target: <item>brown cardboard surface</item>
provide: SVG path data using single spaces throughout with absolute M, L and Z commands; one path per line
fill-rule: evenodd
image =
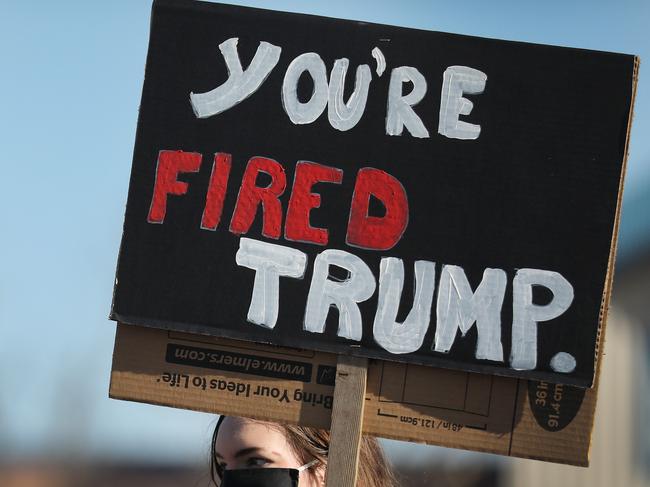
M 465 449 L 586 466 L 593 422 L 597 388 L 581 389 L 509 378 L 371 360 L 369 365 L 363 431 L 377 436 Z M 110 397 L 187 409 L 329 428 L 333 398 L 336 355 L 310 351 L 288 349 L 196 335 L 177 333 L 120 324 L 117 329 L 110 393 Z

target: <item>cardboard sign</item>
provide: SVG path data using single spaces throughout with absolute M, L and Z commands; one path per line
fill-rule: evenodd
M 367 434 L 396 439 L 583 466 L 588 465 L 597 388 L 587 390 L 570 386 L 382 361 L 370 361 L 362 429 Z M 324 428 L 329 428 L 332 415 L 337 356 L 333 354 L 260 345 L 248 342 L 122 325 L 118 325 L 111 378 L 110 397 L 209 412 Z
M 148 57 L 111 318 L 122 322 L 374 358 L 590 386 L 593 382 L 597 340 L 609 287 L 606 279 L 615 232 L 637 60 L 633 56 L 501 41 L 198 2 L 154 1 Z

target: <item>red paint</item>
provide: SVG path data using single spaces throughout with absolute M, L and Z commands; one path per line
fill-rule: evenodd
M 156 177 L 154 185 L 154 190 L 147 220 L 150 223 L 163 223 L 165 218 L 167 206 L 167 195 L 183 195 L 187 193 L 188 185 L 186 182 L 176 180 L 179 173 L 186 173 L 197 172 L 201 166 L 202 155 L 194 152 L 174 151 L 163 150 L 159 152 L 157 164 Z
M 231 154 L 225 153 L 216 153 L 214 159 L 206 200 L 206 204 L 204 210 L 201 223 L 201 228 L 211 230 L 215 230 L 220 222 L 226 192 L 232 163 L 232 158 Z
M 271 159 L 262 157 L 253 157 L 249 161 L 243 177 L 235 209 L 230 224 L 230 232 L 239 235 L 247 233 L 255 218 L 260 202 L 263 210 L 263 227 L 262 234 L 268 238 L 278 239 L 281 235 L 282 207 L 279 198 L 286 188 L 286 177 L 284 169 L 279 163 Z M 255 185 L 259 172 L 267 173 L 271 178 L 271 183 L 266 187 L 259 187 Z
M 292 192 L 288 207 L 285 225 L 285 239 L 295 241 L 325 245 L 328 241 L 328 230 L 311 226 L 309 221 L 311 209 L 320 207 L 321 199 L 320 194 L 311 192 L 313 185 L 319 182 L 324 182 L 340 184 L 343 176 L 343 170 L 310 162 L 300 161 L 296 165 Z
M 374 168 L 363 168 L 358 173 L 352 200 L 346 241 L 348 245 L 375 250 L 387 250 L 393 247 L 400 239 L 405 230 L 408 223 L 408 201 L 406 193 L 402 185 L 397 179 L 385 172 Z M 385 215 L 381 217 L 368 216 L 368 210 L 371 194 L 382 202 L 386 209 Z

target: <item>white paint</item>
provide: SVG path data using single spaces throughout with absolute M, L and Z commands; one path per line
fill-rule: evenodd
M 281 52 L 281 48 L 264 41 L 260 42 L 252 61 L 247 69 L 243 71 L 237 48 L 238 38 L 231 38 L 218 45 L 228 69 L 228 79 L 221 85 L 206 93 L 190 93 L 190 101 L 194 112 L 197 118 L 206 118 L 220 113 L 236 105 L 253 94 L 265 80 L 278 62 Z
M 501 340 L 501 308 L 503 303 L 507 281 L 507 274 L 501 269 L 485 269 L 482 280 L 474 293 L 471 288 L 464 271 L 461 267 L 452 265 L 445 265 L 441 272 L 436 310 L 437 316 L 434 351 L 448 353 L 453 344 L 459 328 L 463 337 L 476 322 L 478 334 L 477 346 L 475 358 L 503 362 L 503 350 Z
M 555 372 L 562 373 L 570 373 L 574 371 L 576 367 L 576 360 L 572 355 L 565 352 L 559 352 L 552 358 L 550 363 L 551 367 Z
M 517 370 L 532 370 L 536 368 L 537 362 L 537 323 L 551 320 L 559 316 L 569 308 L 574 298 L 573 286 L 558 272 L 534 269 L 520 269 L 513 280 L 513 307 L 512 344 L 510 360 L 510 367 Z M 547 305 L 539 305 L 533 304 L 533 286 L 542 286 L 547 288 L 554 294 L 552 299 Z
M 291 62 L 285 74 L 282 87 L 282 103 L 285 111 L 294 124 L 309 124 L 316 120 L 324 110 L 328 102 L 328 82 L 325 64 L 318 54 L 313 52 L 300 55 Z M 304 103 L 299 101 L 297 93 L 298 80 L 305 71 L 309 73 L 314 83 L 314 88 L 310 100 Z
M 481 126 L 458 120 L 460 115 L 469 115 L 473 108 L 473 103 L 461 95 L 466 94 L 479 94 L 484 91 L 488 75 L 478 70 L 464 66 L 449 66 L 443 74 L 443 83 L 441 93 L 441 100 L 438 132 L 446 137 L 467 140 L 479 138 Z
M 404 280 L 404 267 L 401 259 L 390 257 L 381 259 L 380 267 L 379 292 L 378 305 L 374 321 L 373 330 L 374 339 L 378 344 L 391 353 L 400 354 L 415 352 L 421 347 L 430 322 L 430 316 L 435 286 L 435 263 L 421 260 L 415 262 L 415 289 L 413 303 L 411 310 L 403 323 L 396 323 L 396 319 L 400 303 Z
M 349 59 L 343 58 L 335 61 L 330 77 L 328 107 L 328 118 L 332 127 L 341 131 L 345 131 L 354 127 L 359 121 L 364 113 L 368 95 L 369 87 L 372 77 L 370 69 L 368 65 L 364 64 L 357 67 L 354 91 L 351 95 L 347 103 L 343 101 L 346 75 L 349 65 Z
M 427 90 L 427 83 L 425 78 L 416 68 L 407 66 L 402 66 L 392 70 L 388 95 L 386 125 L 386 133 L 389 135 L 401 135 L 405 126 L 414 137 L 421 138 L 429 138 L 429 133 L 419 116 L 416 114 L 412 107 L 419 103 L 425 95 Z M 408 81 L 413 82 L 413 88 L 411 92 L 406 95 L 402 94 L 403 84 Z
M 339 313 L 338 336 L 358 341 L 362 338 L 363 331 L 361 314 L 357 303 L 362 302 L 371 297 L 375 290 L 376 286 L 374 275 L 368 266 L 358 257 L 345 251 L 334 249 L 326 249 L 315 258 L 314 269 L 305 312 L 304 329 L 316 333 L 323 333 L 330 306 L 336 307 Z M 347 270 L 349 274 L 348 278 L 340 282 L 329 279 L 329 270 L 332 264 Z
M 255 270 L 255 276 L 251 301 L 247 317 L 247 321 L 272 329 L 276 325 L 279 309 L 279 276 L 298 278 L 303 278 L 307 261 L 307 255 L 298 250 L 276 244 L 272 244 L 247 238 L 241 238 L 239 248 L 236 254 L 236 263 L 240 266 Z
M 385 57 L 382 51 L 378 47 L 374 47 L 371 54 L 375 60 L 377 65 L 376 70 L 377 75 L 381 77 L 385 70 L 386 66 L 386 62 Z

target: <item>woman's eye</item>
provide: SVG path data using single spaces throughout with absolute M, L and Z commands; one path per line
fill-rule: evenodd
M 259 467 L 263 467 L 271 463 L 269 460 L 261 457 L 252 457 L 247 460 L 246 465 L 249 467 L 255 468 Z

